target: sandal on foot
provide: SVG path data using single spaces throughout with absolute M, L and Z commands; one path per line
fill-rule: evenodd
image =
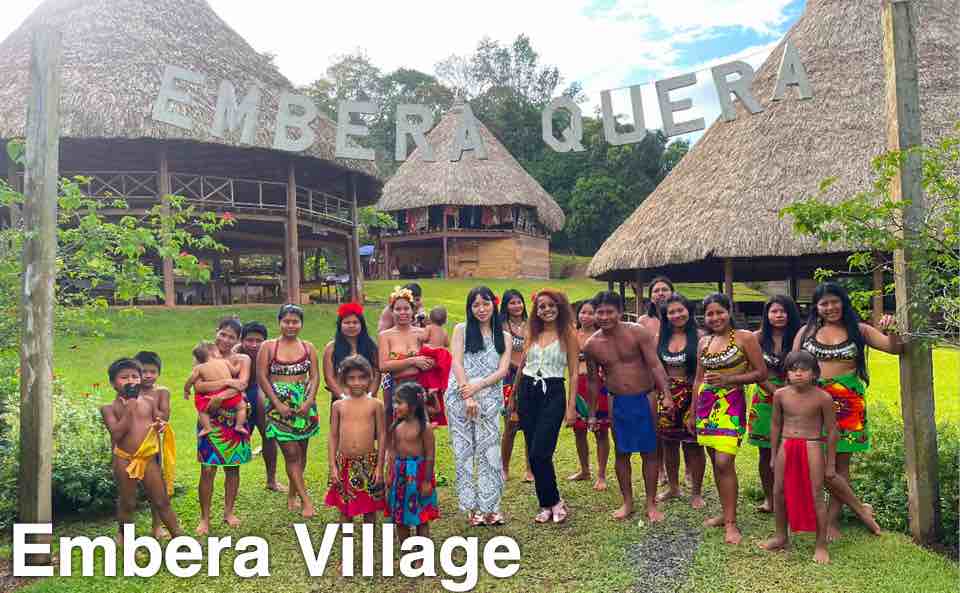
M 551 520 L 552 514 L 552 510 L 548 508 L 541 508 L 540 512 L 536 515 L 534 519 L 536 523 L 547 523 Z
M 505 524 L 505 519 L 502 513 L 497 512 L 486 515 L 485 520 L 485 524 L 488 526 L 497 526 Z
M 561 500 L 558 504 L 553 507 L 552 511 L 553 519 L 554 523 L 561 523 L 567 519 L 569 512 L 569 510 L 565 502 Z
M 471 512 L 468 519 L 469 526 L 474 527 L 485 526 L 483 515 L 477 512 Z

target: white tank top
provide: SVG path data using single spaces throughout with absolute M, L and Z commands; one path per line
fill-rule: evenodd
M 523 370 L 523 374 L 539 381 L 550 378 L 563 378 L 567 365 L 566 355 L 560 347 L 559 339 L 542 348 L 535 342 L 528 349 L 526 362 Z

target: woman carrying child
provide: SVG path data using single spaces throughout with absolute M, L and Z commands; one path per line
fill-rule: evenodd
M 386 516 L 390 516 L 398 531 L 401 541 L 410 535 L 411 528 L 415 528 L 417 536 L 429 537 L 429 522 L 440 517 L 434 472 L 435 460 L 435 441 L 432 427 L 427 421 L 425 402 L 426 392 L 420 384 L 406 381 L 395 390 L 394 401 L 395 418 L 389 429 L 391 434 L 390 443 L 393 465 L 388 492 Z
M 426 339 L 426 333 L 422 328 L 414 327 L 415 297 L 411 289 L 398 287 L 389 296 L 389 308 L 394 318 L 394 326 L 380 332 L 378 341 L 379 367 L 383 375 L 383 397 L 387 425 L 392 424 L 392 405 L 395 386 L 406 380 L 416 380 L 417 375 L 422 371 L 431 369 L 435 364 L 433 360 L 419 354 L 422 346 Z
M 348 357 L 356 355 L 364 356 L 372 367 L 373 388 L 378 388 L 380 383 L 380 373 L 375 367 L 379 362 L 379 356 L 376 344 L 368 334 L 363 307 L 357 303 L 344 303 L 338 308 L 335 339 L 326 344 L 323 353 L 323 373 L 326 387 L 331 396 L 331 406 L 347 392 L 346 387 L 340 383 L 338 375 L 341 363 Z
M 318 417 L 315 403 L 320 371 L 317 352 L 313 344 L 300 339 L 299 334 L 303 326 L 303 310 L 299 305 L 285 304 L 280 309 L 278 315 L 281 337 L 265 341 L 259 350 L 257 362 L 257 379 L 261 389 L 270 402 L 267 408 L 267 437 L 276 439 L 284 458 L 289 482 L 288 509 L 292 511 L 299 507 L 304 518 L 315 516 L 315 509 L 306 489 L 304 476 L 309 440 L 319 429 Z

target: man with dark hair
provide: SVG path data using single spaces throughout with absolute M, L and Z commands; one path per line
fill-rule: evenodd
M 171 411 L 169 389 L 161 385 L 157 385 L 157 381 L 161 372 L 162 364 L 160 357 L 156 352 L 148 351 L 140 351 L 133 358 L 140 363 L 142 371 L 141 395 L 155 398 L 157 405 L 158 417 L 168 424 Z M 157 539 L 167 539 L 169 535 L 163 527 L 161 518 L 155 509 L 151 507 L 152 515 L 152 536 Z M 164 437 L 161 433 L 161 443 Z
M 600 387 L 599 373 L 602 368 L 611 404 L 611 416 L 616 454 L 615 468 L 624 503 L 613 515 L 616 520 L 627 519 L 633 512 L 631 453 L 642 455 L 647 517 L 653 523 L 664 519 L 656 504 L 658 469 L 656 454 L 657 442 L 655 418 L 657 398 L 654 388 L 662 394 L 664 407 L 671 408 L 673 403 L 666 373 L 657 355 L 654 335 L 639 324 L 621 322 L 623 303 L 620 295 L 613 292 L 600 292 L 593 299 L 597 325 L 601 330 L 588 339 L 582 349 L 587 362 L 590 409 L 588 423 L 593 428 L 596 422 L 595 407 Z
M 422 300 L 422 289 L 418 283 L 409 283 L 401 287 L 410 290 L 414 298 L 413 306 L 414 312 L 414 320 L 411 324 L 417 327 L 424 327 L 427 316 Z M 395 323 L 389 303 L 384 309 L 380 317 L 378 325 L 378 332 L 382 332 L 393 327 Z
M 277 464 L 277 445 L 275 440 L 266 436 L 266 400 L 256 381 L 251 379 L 246 389 L 246 399 L 250 406 L 251 413 L 248 418 L 248 425 L 251 429 L 255 425 L 260 434 L 262 443 L 261 451 L 266 469 L 266 489 L 277 492 L 286 492 L 287 488 L 276 480 Z M 241 340 L 237 347 L 238 351 L 248 355 L 251 360 L 256 360 L 261 345 L 268 337 L 267 328 L 261 323 L 254 321 L 243 325 L 240 334 Z

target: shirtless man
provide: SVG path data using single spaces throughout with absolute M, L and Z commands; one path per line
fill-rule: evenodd
M 422 290 L 418 283 L 408 283 L 401 288 L 409 290 L 413 295 L 414 300 L 412 304 L 414 312 L 414 317 L 411 323 L 414 327 L 424 327 L 427 317 L 422 300 Z M 378 333 L 393 328 L 396 324 L 394 314 L 389 303 L 384 309 L 380 317 L 378 324 Z
M 145 493 L 152 507 L 173 537 L 181 535 L 177 517 L 170 505 L 169 493 L 172 488 L 172 474 L 164 477 L 157 459 L 160 447 L 158 434 L 166 430 L 166 422 L 160 417 L 156 400 L 151 396 L 141 395 L 142 371 L 139 363 L 132 359 L 119 359 L 109 366 L 108 377 L 117 394 L 114 400 L 101 408 L 101 416 L 109 432 L 114 449 L 113 470 L 118 492 L 117 517 L 119 528 L 116 541 L 123 546 L 123 524 L 132 523 L 137 501 L 137 481 L 142 482 Z
M 140 351 L 133 358 L 140 363 L 142 371 L 142 377 L 140 395 L 154 398 L 157 404 L 158 417 L 165 423 L 169 423 L 170 417 L 170 393 L 169 389 L 156 383 L 161 372 L 162 364 L 159 354 L 149 351 Z M 161 519 L 155 508 L 151 507 L 152 517 L 152 536 L 157 539 L 168 539 L 171 535 L 163 528 Z M 165 437 L 161 434 L 161 441 Z
M 662 394 L 663 406 L 672 408 L 673 402 L 666 373 L 659 360 L 653 335 L 639 324 L 620 322 L 623 306 L 620 296 L 612 292 L 601 292 L 594 298 L 596 321 L 600 329 L 587 340 L 583 349 L 587 363 L 590 406 L 588 424 L 594 431 L 596 422 L 595 407 L 600 388 L 599 369 L 603 369 L 606 385 L 611 402 L 611 415 L 615 446 L 615 468 L 624 503 L 612 516 L 618 520 L 624 520 L 633 513 L 631 454 L 638 453 L 642 455 L 647 518 L 655 523 L 664 519 L 656 504 L 658 469 L 656 454 L 657 437 L 655 424 L 657 399 L 653 386 Z

